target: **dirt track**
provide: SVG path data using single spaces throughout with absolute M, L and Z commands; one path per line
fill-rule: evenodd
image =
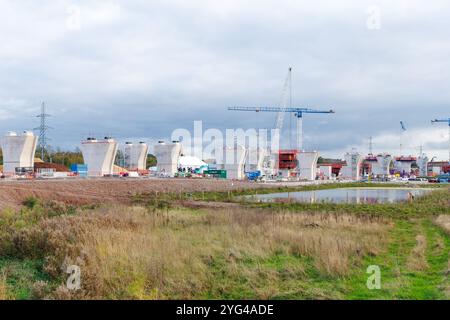
M 92 204 L 107 202 L 125 202 L 129 201 L 132 195 L 141 193 L 156 192 L 183 192 L 206 191 L 222 191 L 252 188 L 258 188 L 269 187 L 269 185 L 233 181 L 215 180 L 173 179 L 92 179 L 80 180 L 47 180 L 43 181 L 39 180 L 29 181 L 0 181 L 0 210 L 9 207 L 17 208 L 26 197 L 33 196 L 46 200 L 55 200 L 75 205 Z

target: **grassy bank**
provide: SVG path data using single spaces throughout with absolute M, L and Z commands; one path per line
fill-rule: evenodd
M 254 189 L 245 189 L 230 191 L 208 191 L 190 192 L 166 193 L 156 192 L 135 194 L 133 197 L 133 202 L 140 204 L 153 200 L 166 201 L 186 200 L 203 201 L 232 202 L 236 202 L 239 197 L 275 193 L 307 191 L 334 189 L 339 188 L 425 188 L 444 189 L 447 187 L 442 184 L 422 184 L 406 183 L 402 184 L 386 183 L 349 182 L 350 183 L 343 182 L 341 183 L 334 183 L 299 186 L 295 187 L 289 186 L 281 186 L 258 188 L 256 183 Z
M 43 202 L 33 198 L 27 199 L 21 212 L 7 210 L 0 213 L 0 298 L 7 299 L 299 299 L 449 299 L 450 287 L 448 276 L 450 268 L 450 191 L 442 188 L 414 202 L 394 205 L 306 205 L 290 203 L 262 204 L 236 204 L 232 207 L 193 209 L 179 206 L 173 195 L 152 196 L 141 195 L 132 206 L 111 205 L 78 208 L 55 202 Z M 67 276 L 66 271 L 69 264 L 81 267 L 82 288 L 78 291 L 69 291 L 66 286 Z M 366 285 L 368 275 L 366 271 L 371 264 L 381 268 L 381 290 L 369 290 Z
M 442 187 L 411 202 L 407 202 L 378 204 L 343 204 L 321 203 L 280 202 L 264 203 L 241 202 L 244 206 L 263 208 L 274 210 L 286 210 L 292 212 L 309 212 L 314 213 L 321 212 L 350 213 L 359 215 L 384 216 L 399 219 L 428 216 L 435 216 L 445 214 L 450 214 L 450 198 L 449 200 L 450 191 L 450 187 Z
M 1 240 L 5 264 L 15 267 L 15 272 L 6 272 L 6 287 L 11 288 L 11 295 L 20 298 L 41 298 L 152 299 L 247 298 L 276 298 L 295 288 L 311 274 L 328 279 L 339 278 L 351 274 L 353 267 L 359 265 L 365 255 L 378 253 L 384 246 L 383 236 L 391 227 L 389 222 L 382 219 L 342 216 L 263 212 L 252 210 L 221 210 L 213 212 L 182 209 L 156 210 L 137 206 L 106 208 L 43 219 L 17 229 Z M 73 264 L 81 266 L 83 280 L 83 290 L 72 293 L 65 290 L 64 281 L 67 276 L 63 271 L 65 267 Z M 23 270 L 23 281 L 30 286 L 18 294 L 16 270 Z M 34 268 L 25 267 L 34 262 Z

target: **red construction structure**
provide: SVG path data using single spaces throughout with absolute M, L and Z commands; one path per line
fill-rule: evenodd
M 450 163 L 449 165 L 443 166 L 443 172 L 446 173 L 450 173 Z
M 297 168 L 298 162 L 297 163 L 298 157 L 297 158 L 298 152 L 299 151 L 295 150 L 280 150 L 279 153 L 279 157 L 278 162 L 280 171 L 281 170 L 293 170 Z
M 417 158 L 412 156 L 401 156 L 399 157 L 395 157 L 395 160 L 398 161 L 402 161 L 413 162 L 417 161 Z
M 427 171 L 429 176 L 433 176 L 437 175 L 441 173 L 450 173 L 450 163 L 446 161 L 436 161 L 434 162 L 429 162 L 427 166 Z
M 330 166 L 332 169 L 332 175 L 337 176 L 335 177 L 339 176 L 340 172 L 341 171 L 343 166 L 344 166 L 345 162 L 341 161 L 337 161 L 335 162 L 331 162 L 319 163 L 318 166 Z

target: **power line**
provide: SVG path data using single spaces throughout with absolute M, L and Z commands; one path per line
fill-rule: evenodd
M 51 115 L 46 113 L 46 106 L 44 101 L 41 106 L 41 113 L 35 117 L 40 118 L 40 126 L 34 129 L 35 130 L 39 130 L 39 145 L 41 153 L 41 160 L 45 161 L 44 160 L 45 152 L 48 146 L 48 143 L 51 139 L 47 137 L 47 133 L 49 129 L 53 129 L 53 128 L 47 125 L 47 118 L 51 116 Z

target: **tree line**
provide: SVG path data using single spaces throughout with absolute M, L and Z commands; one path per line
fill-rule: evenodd
M 83 155 L 79 148 L 75 148 L 74 151 L 65 151 L 58 148 L 54 149 L 50 147 L 45 150 L 43 159 L 41 159 L 41 149 L 38 147 L 36 151 L 35 157 L 40 159 L 48 163 L 54 163 L 61 164 L 65 166 L 69 169 L 72 164 L 80 164 L 84 163 Z M 149 167 L 156 166 L 157 162 L 155 156 L 150 154 L 147 160 L 147 168 Z M 123 152 L 119 149 L 116 159 L 115 164 L 123 167 Z M 0 164 L 3 164 L 3 154 L 0 148 Z

